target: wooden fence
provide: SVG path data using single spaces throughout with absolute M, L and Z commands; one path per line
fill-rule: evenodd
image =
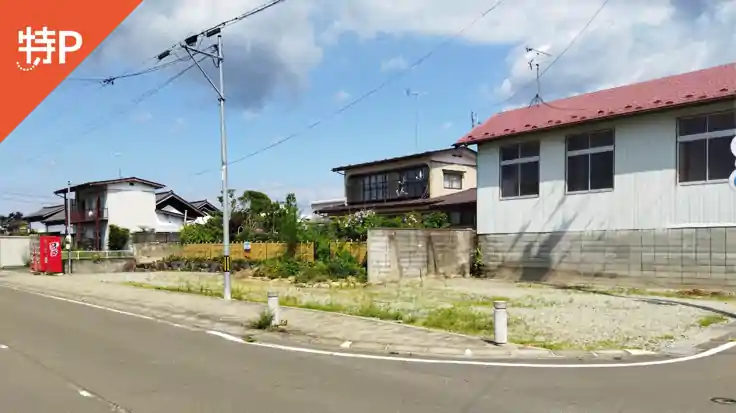
M 258 261 L 277 258 L 283 255 L 286 251 L 286 243 L 256 242 L 250 242 L 250 251 L 245 251 L 244 247 L 244 243 L 231 243 L 230 248 L 230 255 L 232 259 L 245 259 Z M 215 244 L 206 243 L 204 244 L 184 244 L 182 248 L 182 256 L 189 258 L 199 257 L 204 258 L 211 258 L 223 256 L 223 244 L 219 243 Z M 314 261 L 314 247 L 312 243 L 303 243 L 298 245 L 296 255 L 298 259 L 310 262 Z
M 286 251 L 286 244 L 273 242 L 250 242 L 250 251 L 244 251 L 244 243 L 232 243 L 230 246 L 230 254 L 233 259 L 245 259 L 257 261 L 281 257 Z M 223 244 L 219 243 L 204 243 L 202 244 L 184 244 L 181 249 L 181 256 L 188 258 L 213 258 L 223 256 Z M 367 245 L 363 242 L 349 242 L 347 243 L 338 243 L 332 244 L 330 249 L 333 254 L 344 248 L 360 262 L 364 262 L 367 254 Z M 298 259 L 310 262 L 315 261 L 315 247 L 313 243 L 302 243 L 298 245 L 296 255 Z
M 332 254 L 335 254 L 339 249 L 343 249 L 348 251 L 357 261 L 361 263 L 365 261 L 367 257 L 367 242 L 345 242 L 343 243 L 334 243 L 330 245 L 330 250 Z

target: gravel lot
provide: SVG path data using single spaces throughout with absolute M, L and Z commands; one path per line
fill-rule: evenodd
M 492 314 L 492 300 L 507 299 L 510 317 L 510 340 L 516 343 L 556 349 L 602 349 L 625 348 L 657 351 L 703 334 L 706 329 L 732 320 L 707 311 L 683 305 L 657 303 L 650 299 L 626 298 L 537 285 L 525 285 L 473 279 L 461 279 L 426 281 L 422 284 L 357 287 L 336 283 L 326 284 L 316 287 L 298 287 L 286 281 L 266 281 L 247 279 L 235 279 L 233 288 L 241 293 L 245 299 L 264 300 L 268 290 L 296 299 L 301 303 L 335 303 L 345 307 L 366 302 L 421 319 L 433 310 L 445 308 L 461 308 L 480 314 Z M 121 274 L 112 274 L 107 277 L 109 281 L 141 283 L 170 286 L 184 285 L 217 289 L 221 287 L 221 276 L 197 273 L 162 273 L 130 273 L 121 281 Z M 736 300 L 729 303 L 697 300 L 704 305 L 713 305 L 736 314 Z

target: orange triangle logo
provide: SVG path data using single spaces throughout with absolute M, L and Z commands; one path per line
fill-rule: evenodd
M 0 142 L 6 138 L 32 111 L 92 53 L 112 31 L 116 28 L 141 4 L 142 0 L 117 0 L 111 1 L 89 0 L 36 0 L 31 7 L 5 7 L 0 15 L 0 80 L 1 88 L 8 102 L 0 119 Z

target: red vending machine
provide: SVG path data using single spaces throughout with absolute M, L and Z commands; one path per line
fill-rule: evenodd
M 63 273 L 62 249 L 61 244 L 61 237 L 57 236 L 40 236 L 40 268 L 37 270 L 44 273 Z

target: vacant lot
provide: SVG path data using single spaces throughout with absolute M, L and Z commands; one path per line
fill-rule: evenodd
M 677 341 L 691 339 L 710 326 L 730 321 L 727 317 L 693 307 L 669 304 L 652 300 L 614 296 L 620 294 L 676 296 L 675 292 L 664 292 L 611 290 L 567 289 L 536 285 L 524 285 L 472 279 L 434 280 L 408 285 L 364 286 L 346 282 L 325 283 L 317 287 L 298 287 L 286 280 L 269 281 L 236 278 L 233 282 L 233 297 L 242 300 L 264 302 L 268 291 L 278 291 L 282 305 L 371 317 L 473 335 L 492 336 L 493 300 L 507 300 L 510 317 L 510 340 L 515 343 L 557 349 L 601 349 L 630 348 L 658 350 Z M 208 295 L 220 295 L 222 291 L 222 276 L 197 273 L 130 273 L 124 282 L 133 286 Z M 724 301 L 733 297 L 714 295 L 708 299 Z M 123 281 L 117 276 L 109 280 Z

